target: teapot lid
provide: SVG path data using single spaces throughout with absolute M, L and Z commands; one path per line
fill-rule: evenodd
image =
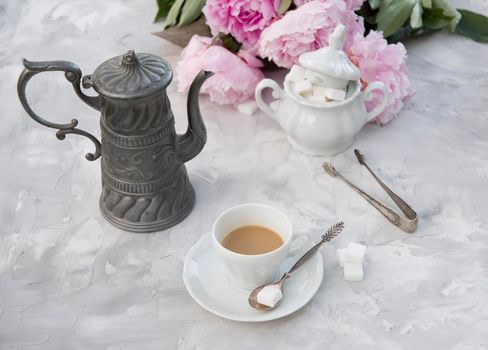
M 336 78 L 355 81 L 360 79 L 360 70 L 352 63 L 343 50 L 343 46 L 345 38 L 345 25 L 339 24 L 335 29 L 329 39 L 329 46 L 321 48 L 315 51 L 305 53 L 299 56 L 299 64 L 306 69 L 330 76 Z
M 155 55 L 143 53 L 136 54 L 133 50 L 129 50 L 126 54 L 114 57 L 106 61 L 96 68 L 90 79 L 95 90 L 101 95 L 119 99 L 135 98 L 139 98 L 151 95 L 167 87 L 172 79 L 172 69 L 168 62 L 161 58 Z

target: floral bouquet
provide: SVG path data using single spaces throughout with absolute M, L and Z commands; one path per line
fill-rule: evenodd
M 204 85 L 201 91 L 216 103 L 237 105 L 254 98 L 254 90 L 258 82 L 264 78 L 263 69 L 274 66 L 288 68 L 297 63 L 300 55 L 328 45 L 329 38 L 338 24 L 346 25 L 344 51 L 360 70 L 363 89 L 372 81 L 382 81 L 389 90 L 389 100 L 387 108 L 373 121 L 382 125 L 394 118 L 402 108 L 406 100 L 412 95 L 406 63 L 407 54 L 404 45 L 398 42 L 406 37 L 420 35 L 445 28 L 481 42 L 488 42 L 488 18 L 466 10 L 458 10 L 452 7 L 447 0 L 324 0 L 195 0 L 158 0 L 160 9 L 157 18 L 165 18 L 165 27 L 189 25 L 203 15 L 213 37 L 194 35 L 183 51 L 176 69 L 176 76 L 179 92 L 186 92 L 197 73 L 203 69 L 216 73 Z M 372 100 L 370 104 L 375 105 L 378 101 Z

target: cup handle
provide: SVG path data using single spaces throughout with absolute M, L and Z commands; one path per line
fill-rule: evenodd
M 262 97 L 262 91 L 267 88 L 272 89 L 272 96 L 276 99 L 281 99 L 283 92 L 279 85 L 273 80 L 269 79 L 263 79 L 257 84 L 255 91 L 255 99 L 258 107 L 272 118 L 278 120 L 276 113 L 269 105 L 265 103 Z
M 305 235 L 301 235 L 296 238 L 295 238 L 291 244 L 291 246 L 288 253 L 288 257 L 296 255 L 301 252 L 308 242 L 308 237 Z
M 383 94 L 382 100 L 377 106 L 367 113 L 367 122 L 369 122 L 383 112 L 386 107 L 388 103 L 389 98 L 389 94 L 387 89 L 384 83 L 377 81 L 368 85 L 364 93 L 365 97 L 365 101 L 371 101 L 374 97 L 373 90 L 381 90 Z

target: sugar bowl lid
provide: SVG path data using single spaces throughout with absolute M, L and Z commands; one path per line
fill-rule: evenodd
M 114 57 L 106 61 L 96 68 L 95 72 L 90 76 L 88 85 L 93 87 L 100 95 L 118 99 L 139 98 L 151 95 L 167 87 L 172 79 L 172 69 L 168 62 L 161 58 L 155 55 L 143 53 L 136 54 L 133 50 L 129 50 L 126 54 Z
M 343 46 L 345 38 L 345 25 L 339 24 L 335 29 L 329 39 L 329 46 L 321 48 L 315 51 L 304 53 L 299 58 L 300 65 L 306 69 L 336 78 L 355 81 L 360 79 L 360 70 L 352 63 L 343 50 Z

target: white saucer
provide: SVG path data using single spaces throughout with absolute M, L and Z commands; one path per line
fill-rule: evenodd
M 235 321 L 250 322 L 260 322 L 272 320 L 287 316 L 298 310 L 307 304 L 315 294 L 320 286 L 323 276 L 323 262 L 319 251 L 314 257 L 298 270 L 294 274 L 286 283 L 284 288 L 284 298 L 282 302 L 277 308 L 270 311 L 259 311 L 252 308 L 248 303 L 249 292 L 241 290 L 229 284 L 225 267 L 213 251 L 210 234 L 207 233 L 192 247 L 186 256 L 183 271 L 183 280 L 189 293 L 197 303 L 210 312 L 221 317 Z M 280 276 L 300 257 L 294 257 L 286 259 L 276 276 Z

